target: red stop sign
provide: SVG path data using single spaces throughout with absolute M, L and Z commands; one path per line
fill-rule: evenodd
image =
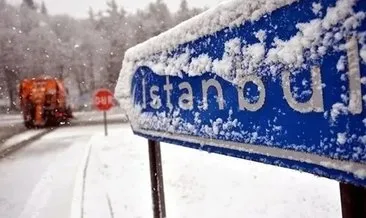
M 113 107 L 113 94 L 110 90 L 106 89 L 100 89 L 95 92 L 93 99 L 94 104 L 97 109 L 101 111 L 107 111 L 111 108 Z

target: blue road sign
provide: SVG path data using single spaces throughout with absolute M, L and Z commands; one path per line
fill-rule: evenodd
M 188 41 L 182 41 L 175 46 L 171 47 L 172 42 L 162 40 L 174 35 L 185 34 L 183 30 L 190 25 L 200 25 L 199 19 L 207 21 L 215 10 L 211 11 L 185 23 L 168 32 L 132 49 L 127 53 L 121 73 L 132 74 L 127 80 L 122 75 L 117 90 L 125 80 L 129 82 L 131 106 L 129 114 L 134 132 L 141 136 L 226 155 L 247 159 L 303 171 L 341 181 L 366 186 L 366 13 L 366 4 L 361 0 L 324 0 L 276 1 L 272 0 L 266 2 L 280 2 L 278 7 L 258 12 L 265 3 L 250 3 L 256 5 L 251 14 L 241 16 L 244 12 L 239 12 L 227 21 L 228 25 L 215 31 L 204 34 L 204 30 Z M 234 1 L 221 8 L 239 8 L 250 1 Z M 149 49 L 155 43 L 162 49 L 144 53 L 143 48 Z M 192 26 L 192 29 L 204 29 L 205 26 Z

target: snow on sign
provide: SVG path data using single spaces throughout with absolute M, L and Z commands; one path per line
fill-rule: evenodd
M 249 1 L 235 0 L 224 3 L 197 16 L 162 34 L 132 48 L 126 53 L 115 95 L 126 108 L 134 133 L 145 137 L 199 149 L 304 171 L 345 182 L 366 186 L 366 5 L 363 0 L 267 0 Z

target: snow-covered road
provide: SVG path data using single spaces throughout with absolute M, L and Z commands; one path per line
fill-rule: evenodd
M 91 136 L 99 133 L 103 134 L 103 126 L 94 126 L 92 127 L 69 127 L 61 128 L 43 137 L 39 140 L 25 147 L 12 155 L 0 160 L 0 187 L 1 191 L 0 200 L 0 217 L 13 218 L 64 218 L 69 217 L 72 203 L 75 177 L 83 155 Z
M 147 140 L 134 135 L 128 124 L 115 124 L 109 126 L 109 137 L 104 137 L 103 126 L 75 127 L 62 127 L 7 157 L 0 160 L 0 217 L 13 218 L 80 218 L 82 213 L 84 218 L 135 217 L 147 218 L 152 217 L 148 154 Z M 163 143 L 161 147 L 163 164 L 167 216 L 174 218 L 197 217 L 217 218 L 226 217 L 234 218 L 238 217 L 262 217 L 281 218 L 288 217 L 335 218 L 341 216 L 338 182 L 295 171 L 215 154 L 209 154 L 205 152 Z
M 74 112 L 73 114 L 75 118 L 71 121 L 74 122 L 99 122 L 103 121 L 103 113 L 99 111 L 83 111 L 79 112 Z M 23 123 L 23 119 L 21 114 L 17 114 L 0 114 L 0 128 L 3 127 L 18 125 Z M 120 108 L 115 107 L 111 109 L 111 110 L 107 112 L 107 119 L 110 120 L 125 120 L 126 118 L 123 112 Z

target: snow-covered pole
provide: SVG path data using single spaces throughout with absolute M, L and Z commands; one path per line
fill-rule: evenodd
M 166 217 L 164 193 L 163 176 L 161 158 L 160 143 L 157 141 L 152 140 L 148 140 L 149 150 L 150 170 L 151 184 L 152 198 L 154 218 L 164 218 Z

